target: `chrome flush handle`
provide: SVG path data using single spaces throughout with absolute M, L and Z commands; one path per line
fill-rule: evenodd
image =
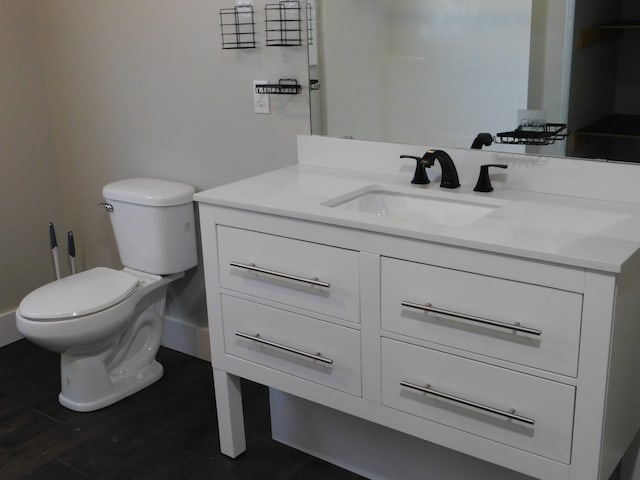
M 112 205 L 108 203 L 99 203 L 98 206 L 102 208 L 105 208 L 107 212 L 111 213 L 114 210 L 113 205 Z

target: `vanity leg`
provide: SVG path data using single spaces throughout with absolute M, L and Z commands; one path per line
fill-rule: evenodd
M 246 450 L 246 446 L 240 378 L 223 371 L 214 368 L 213 372 L 216 403 L 221 454 L 222 453 L 232 458 L 235 458 Z

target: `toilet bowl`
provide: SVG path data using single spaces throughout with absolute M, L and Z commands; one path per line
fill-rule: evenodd
M 192 198 L 193 186 L 153 179 L 130 179 L 107 185 L 103 191 L 124 267 L 120 270 L 98 267 L 58 280 L 34 290 L 23 299 L 16 312 L 16 324 L 19 331 L 30 341 L 61 354 L 61 391 L 58 398 L 62 405 L 76 411 L 92 411 L 110 405 L 150 385 L 162 377 L 163 367 L 154 359 L 162 339 L 166 292 L 168 283 L 184 276 L 184 270 L 197 265 Z
M 162 366 L 154 359 L 162 339 L 165 291 L 168 283 L 184 275 L 178 274 L 164 277 L 151 275 L 125 268 L 121 271 L 99 267 L 57 281 L 39 288 L 25 297 L 16 313 L 17 328 L 26 338 L 43 347 L 61 353 L 61 391 L 58 398 L 61 404 L 76 411 L 92 411 L 111 404 L 157 381 L 163 374 Z

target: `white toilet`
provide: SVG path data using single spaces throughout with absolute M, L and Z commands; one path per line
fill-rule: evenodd
M 162 338 L 166 288 L 169 283 L 184 276 L 184 271 L 195 266 L 197 259 L 193 203 L 194 188 L 187 184 L 147 178 L 138 178 L 113 182 L 103 187 L 104 205 L 109 213 L 122 263 L 122 270 L 98 267 L 55 281 L 33 291 L 22 300 L 16 312 L 16 326 L 24 337 L 45 348 L 61 353 L 61 389 L 59 400 L 62 405 L 75 411 L 92 411 L 109 405 L 142 389 L 161 378 L 164 368 L 154 359 Z

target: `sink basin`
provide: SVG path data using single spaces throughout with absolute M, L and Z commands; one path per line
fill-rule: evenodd
M 398 221 L 421 221 L 448 226 L 461 226 L 468 225 L 491 213 L 503 205 L 503 202 L 489 199 L 477 199 L 470 195 L 448 194 L 441 192 L 411 192 L 390 187 L 376 186 L 370 186 L 365 188 L 337 198 L 324 203 L 325 206 L 379 216 Z

